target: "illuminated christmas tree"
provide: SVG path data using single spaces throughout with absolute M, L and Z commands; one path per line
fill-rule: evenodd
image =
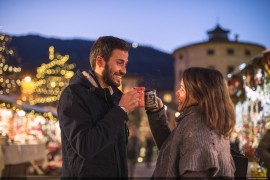
M 19 88 L 21 81 L 19 78 L 21 70 L 21 68 L 19 67 L 13 66 L 18 64 L 19 63 L 19 59 L 16 55 L 16 51 L 12 49 L 7 46 L 10 42 L 12 38 L 11 37 L 4 34 L 0 33 L 0 94 L 15 94 L 19 92 L 20 88 Z
M 50 47 L 49 48 L 49 58 L 50 62 L 46 64 L 43 64 L 39 67 L 37 69 L 36 79 L 34 81 L 34 92 L 31 99 L 30 98 L 30 103 L 31 105 L 38 104 L 45 104 L 56 105 L 56 102 L 59 98 L 62 89 L 68 84 L 69 80 L 74 74 L 73 69 L 75 68 L 75 64 L 66 64 L 69 59 L 69 55 L 67 55 L 63 56 L 59 54 L 54 52 L 54 47 L 52 46 Z

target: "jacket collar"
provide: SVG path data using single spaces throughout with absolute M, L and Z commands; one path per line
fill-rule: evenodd
M 80 84 L 89 89 L 90 88 L 97 87 L 96 84 L 97 83 L 93 83 L 88 80 L 83 74 L 81 70 L 77 70 L 77 71 L 74 76 L 70 79 L 69 83 L 70 85 L 75 84 Z
M 82 74 L 95 88 L 101 87 L 97 79 L 94 74 L 95 73 L 89 73 L 91 72 L 90 70 L 88 74 L 86 71 L 83 71 Z

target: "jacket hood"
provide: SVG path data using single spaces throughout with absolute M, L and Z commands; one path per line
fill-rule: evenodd
M 92 76 L 87 73 L 88 75 L 88 77 L 85 76 L 81 70 L 77 70 L 77 71 L 74 76 L 70 79 L 69 83 L 70 85 L 75 84 L 80 84 L 88 88 L 101 88 L 97 80 L 94 76 Z
M 74 76 L 70 79 L 69 83 L 70 85 L 75 84 L 80 84 L 89 89 L 92 91 L 95 91 L 102 88 L 99 83 L 93 71 L 90 70 L 89 72 L 78 70 L 77 71 Z M 111 86 L 113 90 L 113 92 L 117 93 L 117 94 L 121 95 L 123 94 L 117 87 L 113 86 Z

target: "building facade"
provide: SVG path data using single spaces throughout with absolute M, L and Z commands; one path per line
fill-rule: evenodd
M 234 71 L 237 67 L 243 63 L 249 62 L 252 58 L 264 50 L 266 48 L 263 46 L 258 44 L 238 41 L 238 35 L 236 35 L 234 40 L 229 40 L 228 36 L 229 30 L 222 29 L 218 24 L 213 30 L 208 31 L 208 41 L 196 43 L 181 47 L 176 49 L 172 54 L 175 60 L 175 65 L 174 63 L 175 71 L 175 90 L 179 89 L 180 85 L 180 80 L 185 69 L 192 67 L 204 67 L 217 69 L 222 72 L 225 77 L 230 73 Z

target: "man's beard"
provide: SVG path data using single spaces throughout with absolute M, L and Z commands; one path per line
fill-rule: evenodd
M 102 73 L 102 75 L 104 82 L 110 86 L 114 86 L 119 87 L 120 85 L 120 83 L 119 83 L 115 81 L 114 82 L 113 75 L 110 71 L 108 64 L 107 62 L 105 66 L 105 67 Z M 119 72 L 119 74 L 123 75 L 125 74 L 123 74 Z

